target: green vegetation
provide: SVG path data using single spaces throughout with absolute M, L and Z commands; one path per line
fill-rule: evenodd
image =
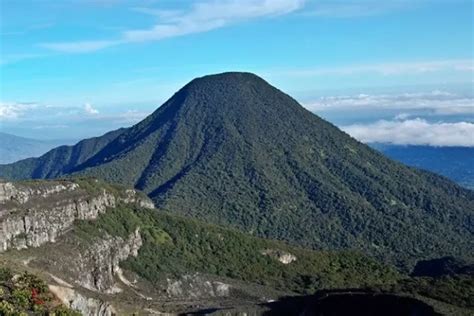
M 56 316 L 80 316 L 81 314 L 67 308 L 60 304 L 48 289 L 47 285 L 40 279 L 36 276 L 25 272 L 19 275 L 15 275 L 9 268 L 0 267 L 0 315 L 9 316 L 43 315 Z
M 129 259 L 123 263 L 123 267 L 133 271 L 152 282 L 156 282 L 168 275 L 178 276 L 195 272 L 199 272 L 256 283 L 289 292 L 310 293 L 322 288 L 359 287 L 381 284 L 390 284 L 396 281 L 399 276 L 394 270 L 358 253 L 352 252 L 324 252 L 312 251 L 290 246 L 281 242 L 271 241 L 249 236 L 233 229 L 227 229 L 193 220 L 151 210 L 132 210 L 124 206 L 120 206 L 102 215 L 96 222 L 80 221 L 75 230 L 75 234 L 87 242 L 91 238 L 99 237 L 104 233 L 126 237 L 139 226 L 144 243 L 139 252 L 138 257 Z M 269 249 L 291 254 L 296 256 L 296 261 L 286 265 L 271 256 L 263 255 L 264 251 Z
M 122 267 L 136 273 L 154 283 L 172 276 L 176 277 L 196 272 L 230 278 L 263 285 L 289 293 L 310 294 L 322 289 L 340 288 L 371 288 L 396 293 L 422 296 L 463 308 L 474 308 L 474 279 L 469 269 L 459 269 L 469 274 L 462 273 L 437 277 L 410 277 L 402 275 L 393 269 L 357 252 L 341 251 L 311 251 L 280 242 L 253 237 L 233 229 L 228 229 L 191 219 L 153 210 L 134 209 L 121 205 L 103 215 L 96 221 L 78 221 L 74 234 L 87 243 L 90 238 L 99 238 L 105 233 L 126 237 L 139 227 L 144 242 L 137 257 L 133 257 L 122 263 Z M 274 257 L 263 254 L 267 249 L 295 255 L 297 259 L 289 264 L 283 264 Z
M 387 158 L 353 139 L 332 125 L 306 110 L 294 100 L 256 76 L 242 73 L 232 73 L 199 78 L 188 84 L 150 116 L 135 126 L 81 142 L 75 146 L 58 148 L 37 159 L 29 159 L 10 165 L 0 166 L 0 178 L 49 178 L 67 175 L 93 176 L 110 182 L 133 186 L 146 192 L 160 208 L 216 224 L 229 225 L 257 236 L 282 240 L 314 249 L 355 249 L 409 269 L 420 259 L 445 256 L 470 257 L 473 249 L 474 193 L 436 175 L 406 167 Z

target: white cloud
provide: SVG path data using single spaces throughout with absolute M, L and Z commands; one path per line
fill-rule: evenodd
M 401 113 L 397 115 L 396 115 L 394 119 L 397 120 L 398 120 L 402 121 L 407 119 L 412 115 L 409 113 Z
M 68 106 L 39 103 L 0 102 L 0 130 L 14 134 L 21 133 L 29 133 L 31 137 L 35 136 L 35 133 L 40 132 L 42 137 L 57 138 L 79 138 L 96 136 L 106 132 L 117 128 L 130 126 L 140 121 L 148 115 L 155 109 L 153 104 L 146 103 L 134 106 L 138 106 L 138 108 L 128 107 L 127 103 L 113 105 L 101 107 L 100 110 L 96 109 L 93 103 L 85 103 L 78 105 L 72 105 Z
M 456 114 L 474 114 L 474 97 L 459 95 L 444 91 L 434 90 L 434 91 L 423 93 L 383 94 L 374 95 L 364 94 L 349 96 L 336 96 L 322 97 L 312 102 L 309 102 L 304 105 L 310 110 L 317 111 L 363 109 L 388 109 L 405 111 L 410 110 L 429 110 L 433 114 L 445 115 Z
M 55 106 L 47 104 L 28 102 L 0 102 L 0 121 L 11 121 L 15 122 L 26 121 L 54 121 L 60 118 L 61 120 L 74 119 L 79 119 L 82 117 L 97 117 L 100 112 L 89 103 L 85 103 L 83 107 L 75 106 Z
M 465 146 L 474 147 L 474 124 L 469 122 L 443 123 L 444 122 L 430 123 L 425 120 L 417 118 L 418 119 L 390 121 L 384 120 L 369 124 L 358 124 L 342 127 L 342 129 L 355 138 L 366 143 L 374 142 L 400 144 L 413 145 L 452 146 Z
M 263 17 L 269 17 L 287 14 L 297 10 L 303 7 L 305 0 L 228 0 L 224 1 L 205 1 L 196 3 L 187 11 L 176 10 L 172 11 L 166 11 L 147 8 L 133 8 L 135 12 L 154 15 L 159 19 L 158 23 L 147 29 L 142 29 L 128 30 L 122 33 L 117 39 L 109 40 L 64 42 L 54 43 L 42 43 L 41 46 L 52 50 L 68 53 L 81 53 L 94 51 L 121 44 L 136 42 L 153 41 L 190 34 L 204 32 L 219 28 L 245 20 Z
M 267 71 L 269 76 L 301 77 L 304 78 L 332 75 L 380 74 L 378 75 L 388 76 L 410 74 L 417 74 L 430 73 L 444 71 L 469 72 L 473 72 L 474 66 L 474 59 L 454 59 L 452 60 L 422 61 L 418 62 L 405 62 L 383 63 L 376 64 L 354 65 L 335 67 L 326 67 L 310 68 L 312 67 L 293 69 L 276 69 Z
M 28 103 L 4 102 L 0 102 L 0 121 L 13 120 L 22 117 L 26 112 L 30 110 L 38 107 L 39 106 L 35 103 Z
M 92 119 L 100 121 L 105 121 L 109 122 L 128 126 L 137 123 L 143 119 L 151 113 L 149 112 L 133 110 L 126 110 L 122 112 L 102 114 L 87 118 L 88 119 Z
M 1 104 L 0 107 L 0 118 L 1 120 L 10 119 L 18 117 L 19 113 L 19 109 L 13 104 Z
M 97 109 L 93 108 L 93 107 L 90 103 L 86 103 L 84 106 L 84 112 L 85 110 L 86 114 L 91 115 L 95 115 L 99 114 L 99 111 Z

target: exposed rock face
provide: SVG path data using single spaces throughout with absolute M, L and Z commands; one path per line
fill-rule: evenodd
M 138 251 L 142 244 L 142 240 L 138 229 L 126 239 L 119 237 L 114 237 L 108 236 L 96 242 L 84 253 L 79 255 L 76 268 L 74 267 L 77 283 L 90 290 L 108 293 L 120 291 L 115 285 L 115 276 L 120 270 L 119 263 L 131 256 L 138 256 Z
M 102 299 L 103 294 L 113 294 L 123 291 L 115 283 L 116 278 L 120 273 L 119 263 L 131 256 L 137 256 L 142 243 L 139 227 L 127 237 L 111 236 L 105 233 L 102 237 L 92 238 L 90 243 L 75 243 L 72 235 L 66 233 L 73 227 L 75 220 L 94 220 L 101 214 L 121 203 L 147 208 L 154 208 L 153 202 L 135 190 L 118 188 L 99 183 L 95 180 L 78 180 L 76 181 L 35 181 L 20 183 L 0 182 L 0 253 L 13 248 L 20 249 L 25 248 L 46 247 L 48 255 L 32 258 L 31 262 L 45 267 L 54 266 L 54 273 L 59 272 L 61 276 L 67 279 L 70 283 L 54 276 L 50 289 L 65 305 L 80 312 L 84 315 L 105 316 L 117 315 L 112 306 Z M 92 299 L 85 289 L 101 293 Z M 43 245 L 46 243 L 55 243 L 55 245 Z
M 125 197 L 120 200 L 125 203 L 130 204 L 136 203 L 141 207 L 152 209 L 156 207 L 154 205 L 151 200 L 147 198 L 141 197 L 138 195 L 136 190 L 131 189 L 127 189 L 126 191 L 125 189 Z
M 292 262 L 297 260 L 297 257 L 292 254 L 285 251 L 272 249 L 267 249 L 262 251 L 262 255 L 269 256 L 279 261 L 284 264 L 289 264 Z
M 53 285 L 49 285 L 50 290 L 63 304 L 72 309 L 79 311 L 82 315 L 95 316 L 109 316 L 116 315 L 115 311 L 111 304 L 104 302 L 100 300 L 86 297 L 81 294 L 75 290 L 71 288 L 64 286 Z
M 16 183 L 14 184 L 10 182 L 0 182 L 0 202 L 3 202 L 12 200 L 20 203 L 24 203 L 32 198 L 36 197 L 40 197 L 44 198 L 61 192 L 68 191 L 73 191 L 79 188 L 79 186 L 77 183 L 69 182 L 51 182 L 50 183 L 46 182 L 32 186 L 24 185 Z
M 167 279 L 168 285 L 166 291 L 169 297 L 176 298 L 184 297 L 189 298 L 221 297 L 229 296 L 230 289 L 229 285 L 221 282 L 215 281 L 210 281 L 198 274 L 192 275 L 185 275 L 177 280 Z
M 26 184 L 6 182 L 0 182 L 0 252 L 13 248 L 19 249 L 29 247 L 37 247 L 48 242 L 55 242 L 57 237 L 65 233 L 72 225 L 75 220 L 91 220 L 105 212 L 108 207 L 115 207 L 118 202 L 131 204 L 135 203 L 142 207 L 153 208 L 153 204 L 149 199 L 139 196 L 135 190 L 126 190 L 118 196 L 102 188 L 95 192 L 88 192 L 77 183 L 70 181 L 43 181 L 36 183 Z

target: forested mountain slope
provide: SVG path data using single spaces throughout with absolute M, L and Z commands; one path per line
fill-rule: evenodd
M 92 140 L 87 140 L 80 146 L 62 147 L 43 156 L 0 167 L 0 178 L 50 178 L 69 174 L 95 176 L 111 182 L 133 186 L 147 193 L 160 208 L 213 223 L 229 225 L 259 236 L 283 240 L 316 249 L 356 249 L 410 267 L 417 259 L 449 255 L 470 256 L 473 248 L 474 212 L 474 193 L 434 174 L 406 167 L 361 144 L 334 126 L 303 108 L 293 99 L 253 74 L 245 73 L 226 73 L 194 79 L 146 119 L 132 127 Z

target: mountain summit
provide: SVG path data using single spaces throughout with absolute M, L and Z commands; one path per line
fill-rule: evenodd
M 129 128 L 118 130 L 97 138 L 85 140 L 74 146 L 57 148 L 38 158 L 27 159 L 13 164 L 0 166 L 0 177 L 16 179 L 33 178 L 52 178 L 71 174 L 94 176 L 112 182 L 133 186 L 147 193 L 159 208 L 220 224 L 227 224 L 257 235 L 284 240 L 314 248 L 355 248 L 403 265 L 412 265 L 416 259 L 445 255 L 467 256 L 473 248 L 474 192 L 462 188 L 442 177 L 407 167 L 386 158 L 305 109 L 293 99 L 255 75 L 247 73 L 225 73 L 194 79 L 143 121 Z

